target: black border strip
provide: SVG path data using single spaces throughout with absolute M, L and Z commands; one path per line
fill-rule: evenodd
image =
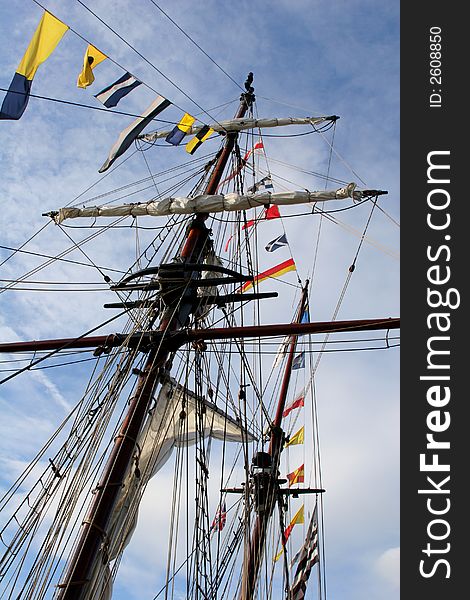
M 466 159 L 470 152 L 463 148 L 467 126 L 467 96 L 465 92 L 469 51 L 463 9 L 456 3 L 431 0 L 423 4 L 401 3 L 401 214 L 402 232 L 401 325 L 401 596 L 402 600 L 444 600 L 466 596 L 468 587 L 465 576 L 469 571 L 466 538 L 470 527 L 465 515 L 467 481 L 470 477 L 468 465 L 470 458 L 470 423 L 467 406 L 469 402 L 464 373 L 470 369 L 467 336 L 470 328 L 466 322 L 467 241 L 470 237 L 467 213 L 470 200 L 462 174 L 470 169 Z M 451 447 L 427 448 L 429 434 L 435 442 L 449 443 Z M 451 168 L 433 168 L 427 173 L 430 163 Z M 433 460 L 438 465 L 434 471 L 429 470 Z M 437 376 L 449 376 L 448 380 L 437 380 Z M 420 454 L 426 455 L 420 469 Z

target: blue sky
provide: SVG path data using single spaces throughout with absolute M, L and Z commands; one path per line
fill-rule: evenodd
M 385 0 L 325 1 L 212 1 L 203 2 L 158 2 L 185 31 L 241 85 L 252 70 L 259 117 L 339 114 L 331 167 L 332 177 L 390 191 L 380 202 L 387 214 L 376 211 L 338 318 L 399 316 L 399 227 L 399 117 L 399 3 Z M 399 445 L 398 350 L 324 355 L 317 381 L 324 479 L 328 492 L 325 499 L 327 583 L 330 597 L 352 600 L 395 600 L 399 597 L 398 578 L 399 518 Z M 98 172 L 117 136 L 132 118 L 31 98 L 22 120 L 0 122 L 1 245 L 18 248 L 48 222 L 41 213 L 81 201 L 148 175 L 146 160 L 139 152 L 102 180 Z M 117 107 L 139 115 L 159 92 L 177 105 L 160 116 L 177 121 L 183 110 L 196 114 L 203 108 L 215 118 L 230 118 L 236 107 L 240 89 L 172 25 L 149 0 L 95 0 L 93 10 L 169 79 L 164 77 L 75 1 L 45 0 L 43 5 L 87 40 L 146 82 Z M 24 374 L 0 387 L 0 455 L 3 465 L 2 487 L 18 465 L 33 455 L 37 441 L 45 439 L 80 394 L 79 375 L 87 373 L 87 366 L 72 369 L 53 369 Z M 115 297 L 110 292 L 82 293 L 45 293 L 10 290 L 0 294 L 0 336 L 1 340 L 40 339 L 78 335 L 111 315 L 100 307 Z M 359 241 L 353 231 L 362 231 L 369 211 L 360 210 L 337 214 L 344 227 L 326 221 L 322 235 L 322 259 L 318 264 L 311 302 L 312 320 L 329 320 Z M 75 86 L 87 43 L 70 31 L 35 76 L 31 93 L 99 107 L 92 95 L 122 74 L 120 67 L 107 60 L 96 68 L 94 85 L 84 91 Z M 7 88 L 43 11 L 31 0 L 2 3 L 0 25 L 0 87 Z M 146 598 L 136 581 L 150 578 L 154 593 L 160 588 L 152 572 L 158 552 L 158 537 L 147 524 L 139 530 L 121 569 L 128 580 L 117 584 L 115 598 Z M 124 229 L 103 236 L 83 247 L 94 263 L 124 271 L 132 261 L 137 241 L 132 232 Z M 279 147 L 268 137 L 265 141 L 268 156 L 309 170 L 326 172 L 329 149 L 308 137 Z M 100 281 L 93 269 L 61 263 L 29 277 L 34 280 Z M 23 249 L 55 255 L 71 245 L 63 231 L 50 224 Z M 285 223 L 299 266 L 312 252 L 313 229 L 307 231 L 297 218 Z M 2 280 L 16 279 L 43 261 L 19 252 L 1 267 Z M 164 509 L 153 511 L 158 499 L 157 488 L 152 488 L 140 513 L 154 526 L 165 527 Z M 162 170 L 174 160 L 167 148 L 155 147 L 144 154 L 152 171 Z M 278 312 L 270 307 L 266 323 L 282 319 L 285 305 Z M 312 180 L 296 173 L 298 188 L 312 186 Z M 69 230 L 75 240 L 86 236 L 90 230 Z M 0 248 L 0 263 L 11 253 Z M 232 101 L 224 111 L 211 108 Z M 84 260 L 78 251 L 66 258 Z M 92 191 L 76 198 L 99 179 Z M 213 152 L 216 143 L 207 141 L 207 150 Z

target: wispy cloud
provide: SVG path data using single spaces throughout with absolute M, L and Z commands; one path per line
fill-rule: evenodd
M 388 549 L 381 554 L 376 563 L 376 567 L 381 576 L 395 587 L 398 588 L 400 583 L 400 548 L 395 547 Z

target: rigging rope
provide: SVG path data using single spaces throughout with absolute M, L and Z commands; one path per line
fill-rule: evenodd
M 179 30 L 182 33 L 221 71 L 243 92 L 245 92 L 244 88 L 240 86 L 238 82 L 234 79 L 199 45 L 192 37 L 183 30 L 181 26 L 172 19 L 154 0 L 150 0 L 160 12 L 166 16 Z
M 203 113 L 220 125 L 215 119 L 182 89 L 159 69 L 141 53 L 131 44 L 126 40 L 116 31 L 84 3 L 82 0 L 76 0 L 82 6 L 123 42 L 150 66 L 155 70 L 167 81 L 186 97 L 189 101 L 196 105 Z M 173 104 L 183 112 L 187 112 L 175 104 Z

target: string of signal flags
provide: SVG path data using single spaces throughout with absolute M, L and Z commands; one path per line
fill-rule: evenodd
M 0 109 L 0 120 L 19 120 L 27 108 L 33 80 L 39 66 L 48 59 L 70 27 L 45 9 L 42 17 L 13 77 Z M 121 132 L 110 150 L 107 158 L 99 170 L 101 174 L 109 169 L 116 159 L 123 155 L 150 122 L 173 103 L 161 95 L 157 96 L 147 109 Z M 186 112 L 179 122 L 165 137 L 165 142 L 178 147 L 189 132 L 195 132 L 194 136 L 184 147 L 191 156 L 216 130 L 207 125 L 193 129 L 193 124 L 197 119 Z M 144 83 L 127 71 L 122 76 L 93 96 L 106 108 L 113 108 L 126 96 Z M 77 86 L 84 89 L 90 86 L 95 80 L 94 69 L 109 57 L 89 43 L 84 54 L 82 71 L 78 75 Z M 247 284 L 240 291 L 244 291 L 268 278 L 277 278 L 290 271 L 296 271 L 295 261 L 291 258 L 257 275 L 254 281 Z M 235 177 L 246 164 L 251 153 L 264 149 L 260 140 L 245 156 L 241 164 L 223 183 Z M 273 189 L 271 177 L 267 176 L 253 186 L 250 192 Z M 286 235 L 281 235 L 267 245 L 266 250 L 271 252 L 287 245 Z M 271 206 L 265 212 L 264 219 L 280 218 L 277 206 Z M 252 226 L 256 221 L 250 221 L 246 226 Z
M 39 66 L 48 59 L 70 27 L 45 10 L 41 19 L 9 86 L 0 109 L 0 120 L 20 120 L 28 104 L 33 80 Z M 111 149 L 106 160 L 99 170 L 100 173 L 106 171 L 131 145 L 137 137 L 153 119 L 173 103 L 159 94 L 147 109 L 121 132 Z M 107 108 L 115 107 L 122 99 L 143 83 L 130 73 L 126 72 L 122 76 L 93 96 Z M 78 76 L 77 86 L 85 89 L 95 81 L 93 70 L 108 57 L 93 45 L 89 44 L 85 52 L 82 70 Z M 166 143 L 177 146 L 183 141 L 196 119 L 186 112 L 181 120 L 165 138 Z M 186 151 L 191 155 L 216 131 L 204 124 L 195 135 L 185 146 Z

